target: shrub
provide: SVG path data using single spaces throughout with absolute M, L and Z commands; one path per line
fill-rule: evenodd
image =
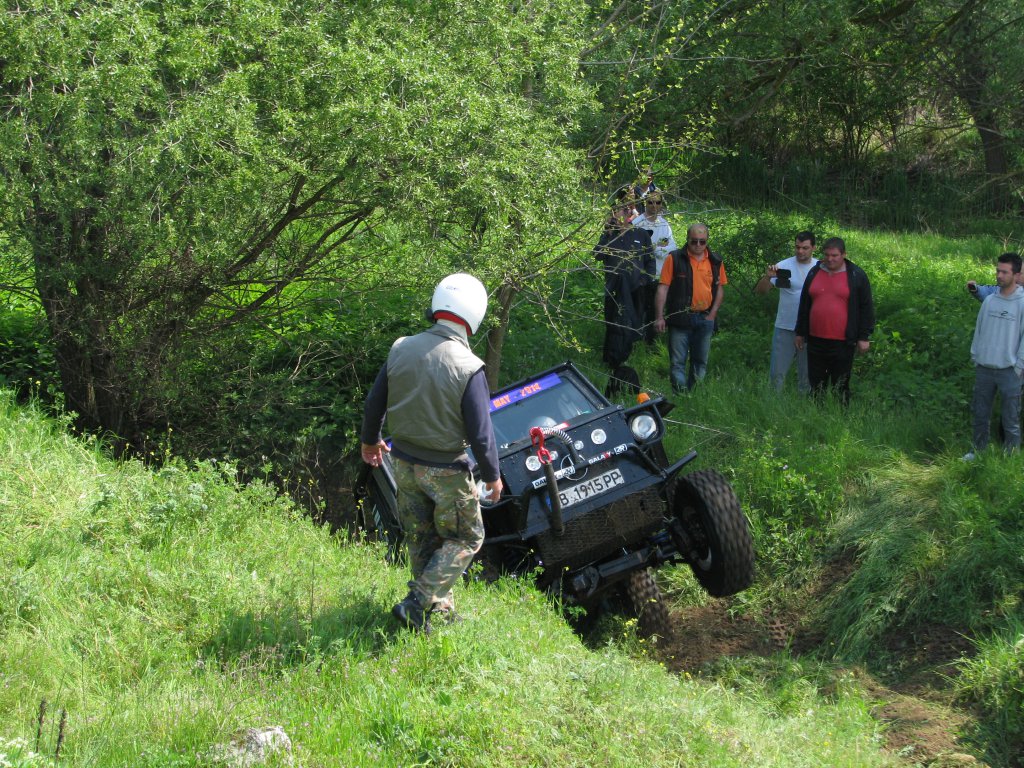
M 48 403 L 61 402 L 56 363 L 46 332 L 44 319 L 40 313 L 15 303 L 9 303 L 0 307 L 0 387 L 8 387 L 17 391 L 23 401 L 31 394 Z
M 990 744 L 990 751 L 999 753 L 1002 762 L 1014 755 L 1024 754 L 1024 616 L 1019 615 L 1010 619 L 1005 626 L 990 634 L 975 641 L 977 652 L 973 658 L 962 660 L 959 664 L 959 675 L 956 679 L 956 688 L 961 698 L 976 704 L 984 712 L 983 727 L 987 732 L 985 740 Z
M 878 655 L 878 643 L 896 630 L 937 623 L 968 631 L 985 631 L 1002 617 L 1019 610 L 1019 587 L 1024 581 L 1024 563 L 1019 554 L 1024 548 L 1024 533 L 1019 526 L 1019 511 L 1024 505 L 1024 483 L 1015 458 L 987 452 L 971 465 L 951 457 L 927 467 L 902 459 L 889 468 L 877 469 L 865 492 L 839 521 L 836 547 L 854 552 L 859 565 L 855 573 L 824 607 L 829 636 L 843 656 L 862 659 Z

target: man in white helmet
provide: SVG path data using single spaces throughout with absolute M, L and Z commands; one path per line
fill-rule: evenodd
M 392 614 L 405 626 L 429 633 L 431 612 L 455 618 L 452 589 L 483 543 L 484 528 L 467 445 L 472 448 L 489 499 L 497 500 L 502 490 L 483 362 L 471 351 L 467 337 L 476 332 L 487 310 L 487 291 L 478 279 L 468 274 L 458 273 L 444 278 L 435 289 L 431 309 L 434 325 L 422 333 L 396 340 L 366 400 L 361 435 L 361 459 L 374 467 L 380 466 L 385 451 L 391 451 L 398 492 L 398 516 L 407 539 L 412 575 L 409 594 L 392 608 Z M 386 415 L 392 438 L 390 449 L 382 439 L 382 427 Z

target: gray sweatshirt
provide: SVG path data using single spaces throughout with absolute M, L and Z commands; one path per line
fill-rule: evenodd
M 997 292 L 987 297 L 983 302 L 977 318 L 975 331 L 971 349 L 971 358 L 975 364 L 990 368 L 1003 368 L 1014 367 L 1019 376 L 1024 370 L 1024 287 L 1018 286 L 1008 299 Z

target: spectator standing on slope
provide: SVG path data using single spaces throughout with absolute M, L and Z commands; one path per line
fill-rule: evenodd
M 755 287 L 755 293 L 764 295 L 774 286 L 780 292 L 771 348 L 769 378 L 776 391 L 781 392 L 787 374 L 795 358 L 797 365 L 797 380 L 798 390 L 802 395 L 810 392 L 810 384 L 808 374 L 806 349 L 798 350 L 795 345 L 795 330 L 802 288 L 811 269 L 814 265 L 815 235 L 808 230 L 796 234 L 794 255 L 768 267 L 765 273 Z

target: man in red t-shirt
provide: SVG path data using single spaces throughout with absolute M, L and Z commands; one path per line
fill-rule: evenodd
M 807 349 L 808 375 L 812 391 L 818 393 L 827 388 L 835 388 L 844 403 L 849 401 L 849 383 L 855 354 L 865 354 L 870 348 L 870 336 L 874 329 L 874 312 L 870 284 L 864 271 L 846 257 L 845 242 L 840 238 L 829 238 L 823 245 L 821 262 L 809 272 L 801 294 L 794 344 L 798 350 Z

